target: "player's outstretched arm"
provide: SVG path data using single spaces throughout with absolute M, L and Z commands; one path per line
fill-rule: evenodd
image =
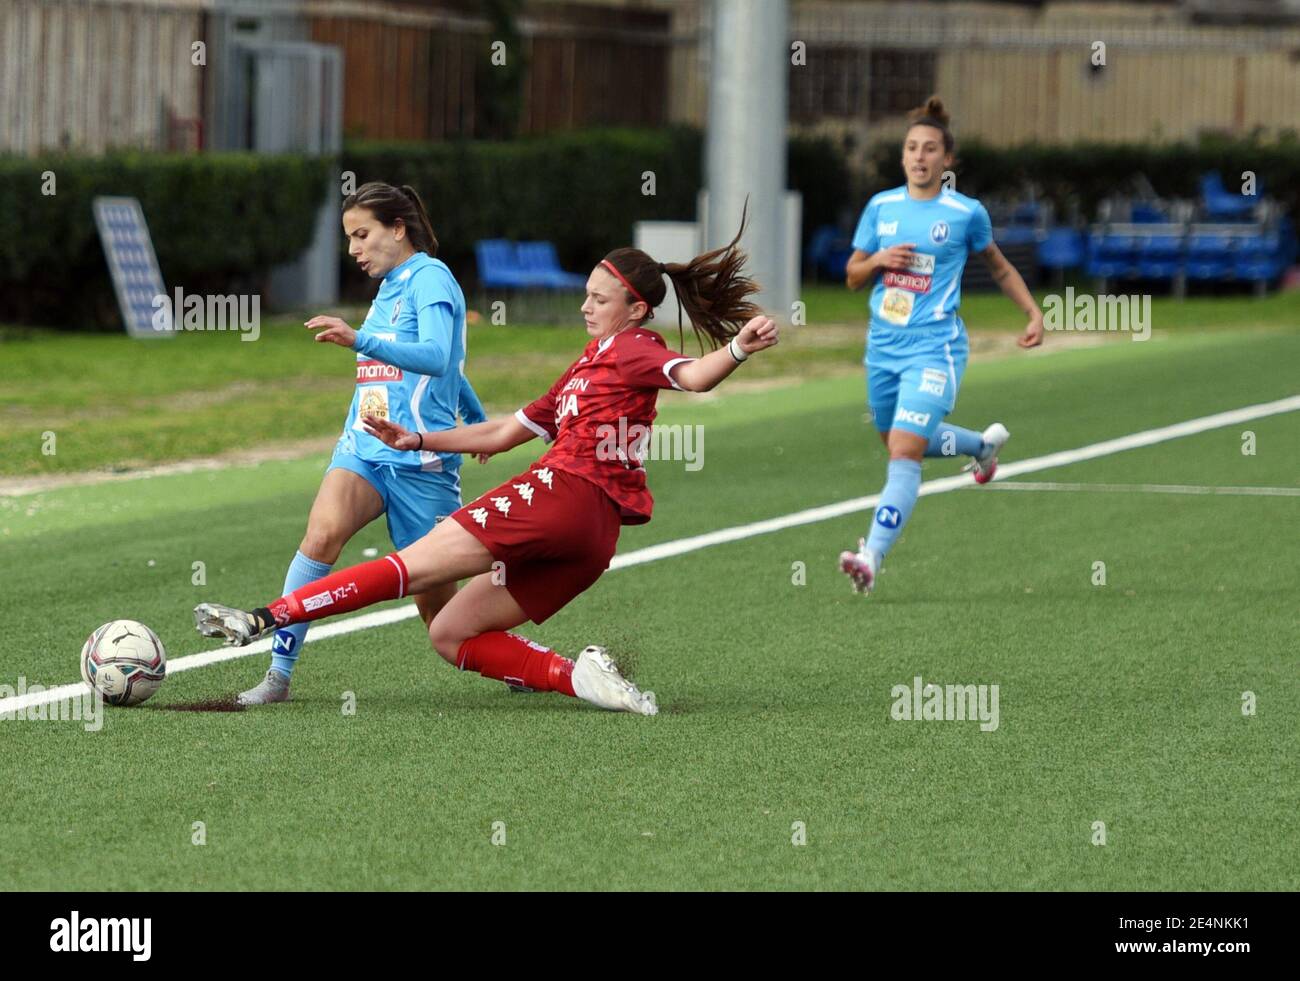
M 734 371 L 749 356 L 777 344 L 779 337 L 779 327 L 770 317 L 760 315 L 747 322 L 727 345 L 700 358 L 677 365 L 672 371 L 673 378 L 678 386 L 686 391 L 703 392 L 711 390 Z
M 535 434 L 518 422 L 514 415 L 472 425 L 434 432 L 413 433 L 389 420 L 366 416 L 362 420 L 367 432 L 397 450 L 419 450 L 481 454 L 494 454 L 503 452 L 534 438 Z

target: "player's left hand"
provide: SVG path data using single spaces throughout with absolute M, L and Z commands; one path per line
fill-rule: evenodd
M 486 453 L 479 453 L 472 456 L 481 464 L 486 464 L 494 454 Z
M 357 332 L 341 319 L 336 317 L 322 316 L 316 316 L 304 323 L 308 329 L 319 330 L 314 339 L 318 342 L 331 342 L 350 349 L 355 345 Z
M 416 450 L 421 446 L 422 438 L 419 434 L 413 433 L 387 419 L 383 419 L 375 416 L 363 416 L 361 420 L 366 432 L 393 448 L 399 450 Z
M 1027 349 L 1041 345 L 1043 341 L 1044 329 L 1044 323 L 1042 313 L 1036 310 L 1034 316 L 1029 320 L 1024 333 L 1017 342 L 1020 347 Z
M 743 352 L 750 354 L 763 350 L 777 344 L 779 339 L 779 327 L 773 319 L 764 315 L 760 315 L 753 318 L 741 328 L 735 338 L 736 343 Z

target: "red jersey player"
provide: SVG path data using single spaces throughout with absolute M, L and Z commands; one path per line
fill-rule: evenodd
M 205 603 L 194 610 L 199 632 L 241 646 L 278 627 L 337 614 L 473 577 L 430 622 L 431 644 L 448 662 L 523 689 L 563 692 L 608 709 L 655 715 L 655 698 L 624 679 L 603 648 L 590 645 L 573 661 L 509 631 L 528 620 L 540 624 L 597 580 L 612 559 L 621 525 L 649 522 L 653 507 L 642 460 L 646 438 L 632 438 L 619 445 L 609 434 L 649 434 L 659 389 L 710 391 L 753 354 L 778 343 L 778 326 L 747 299 L 758 289 L 742 272 L 745 255 L 736 248 L 739 236 L 729 245 L 682 263 L 661 264 L 636 248 L 615 249 L 590 273 L 582 309 L 590 343 L 545 395 L 511 416 L 449 430 L 416 434 L 382 418 L 365 419 L 369 432 L 397 450 L 496 454 L 538 437 L 553 445 L 533 466 L 459 509 L 419 540 L 398 552 L 327 576 L 251 612 Z M 674 352 L 646 324 L 666 295 L 666 274 L 696 334 L 714 350 L 697 359 Z

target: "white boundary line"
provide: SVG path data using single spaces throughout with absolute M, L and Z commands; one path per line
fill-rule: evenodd
M 1300 410 L 1300 394 L 1268 403 L 1258 404 L 1135 433 L 1073 449 L 1001 465 L 998 471 L 998 480 L 1093 459 L 1278 414 Z M 879 499 L 879 493 L 816 507 L 773 518 L 642 548 L 614 556 L 609 570 L 630 567 L 768 533 L 825 521 L 874 508 Z M 417 617 L 418 612 L 414 604 L 360 615 L 313 626 L 304 642 L 308 643 Z M 168 662 L 168 675 L 271 650 L 269 637 L 242 648 L 220 648 L 177 658 Z M 89 689 L 80 682 L 33 693 L 0 699 L 0 713 L 19 711 L 29 707 L 83 695 Z M 920 486 L 921 497 L 971 487 L 971 476 L 963 474 L 929 480 Z
M 1212 496 L 1250 496 L 1281 497 L 1300 496 L 1300 487 L 1234 486 L 1175 485 L 1157 484 L 1127 484 L 1040 482 L 1017 481 L 1013 482 L 996 482 L 989 485 L 990 489 L 1017 491 L 1071 491 L 1118 492 Z

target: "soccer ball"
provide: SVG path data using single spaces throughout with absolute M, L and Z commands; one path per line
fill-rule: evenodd
M 162 684 L 166 673 L 166 655 L 161 641 L 149 627 L 137 621 L 122 619 L 104 624 L 92 633 L 82 648 L 80 662 L 82 679 L 93 689 L 98 690 L 109 704 L 120 706 L 138 705 L 151 697 Z

